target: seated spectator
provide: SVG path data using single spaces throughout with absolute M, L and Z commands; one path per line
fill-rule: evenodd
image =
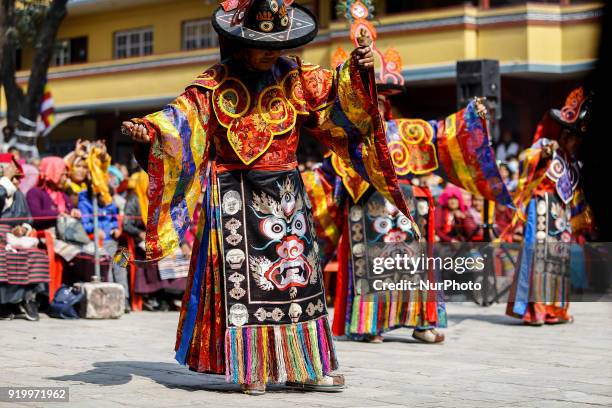
M 507 164 L 510 175 L 507 183 L 507 187 L 510 192 L 514 192 L 517 189 L 519 181 L 519 162 L 517 156 L 513 156 L 508 159 Z
M 512 209 L 496 202 L 495 213 L 495 222 L 496 234 L 498 237 L 503 235 L 503 232 L 508 228 L 512 221 L 515 213 Z
M 90 144 L 89 141 L 85 141 L 78 139 L 75 146 L 75 150 L 66 155 L 64 159 L 68 168 L 68 187 L 70 187 L 71 191 L 77 194 L 81 193 L 82 191 L 86 189 L 86 182 L 89 171 L 87 164 L 87 150 Z
M 67 194 L 63 191 L 63 187 L 66 181 L 66 165 L 63 159 L 59 157 L 46 157 L 41 160 L 39 178 L 37 186 L 31 188 L 26 195 L 27 202 L 34 220 L 34 227 L 37 229 L 45 229 L 56 226 L 57 218 L 60 214 L 68 214 L 76 218 L 80 218 L 80 213 L 78 209 L 74 208 Z
M 469 239 L 470 234 L 465 225 L 466 211 L 461 190 L 457 187 L 449 184 L 442 193 L 439 198 L 439 207 L 435 212 L 435 226 L 436 234 L 441 242 L 463 242 Z
M 467 209 L 465 221 L 465 227 L 469 234 L 468 239 L 469 242 L 482 242 L 484 239 L 483 216 L 484 206 L 484 199 L 479 196 L 471 195 L 471 204 Z
M 18 164 L 11 154 L 0 154 L 0 163 L 3 167 L 3 174 L 0 180 L 0 212 L 5 224 L 16 226 L 20 225 L 24 223 L 30 224 L 32 223 L 30 211 L 27 204 L 26 199 L 19 187 L 24 174 L 22 166 Z
M 22 192 L 18 190 L 19 179 L 21 175 L 16 162 L 3 166 L 3 175 L 0 179 L 0 208 L 2 209 L 0 217 L 0 320 L 9 320 L 15 318 L 21 318 L 32 321 L 39 320 L 36 296 L 46 291 L 46 285 L 49 281 L 49 260 L 46 252 L 38 247 L 38 241 L 30 224 L 30 212 Z
M 24 195 L 33 187 L 38 183 L 39 172 L 38 168 L 31 164 L 22 164 L 23 172 L 23 176 L 20 181 L 19 188 Z
M 119 189 L 124 180 L 124 176 L 121 170 L 116 165 L 111 165 L 108 169 L 109 178 L 109 182 L 110 192 L 113 198 L 113 202 L 114 202 L 118 209 L 120 214 L 123 214 L 125 206 L 126 199 L 123 195 L 119 193 Z
M 497 144 L 495 154 L 496 152 L 496 159 L 502 161 L 506 161 L 511 156 L 517 156 L 520 148 L 518 143 L 516 142 L 512 130 L 505 130 L 502 135 L 501 141 Z
M 137 266 L 135 284 L 135 292 L 145 297 L 144 307 L 148 310 L 166 310 L 173 307 L 178 309 L 186 284 L 186 277 L 184 273 L 178 273 L 173 276 L 165 274 L 162 279 L 159 268 L 157 264 L 139 264 Z M 136 258 L 145 259 L 144 242 L 146 235 L 146 225 L 148 205 L 147 191 L 148 187 L 148 175 L 143 171 L 139 171 L 131 176 L 128 185 L 129 192 L 127 197 L 123 227 L 125 233 L 134 239 L 136 246 Z M 185 261 L 189 259 L 191 246 L 185 241 L 181 247 Z M 174 268 L 177 270 L 182 268 Z
M 102 241 L 111 241 L 119 238 L 121 232 L 120 231 L 117 218 L 118 214 L 118 210 L 116 206 L 113 202 L 106 204 L 98 196 L 98 239 Z M 94 219 L 93 196 L 93 192 L 90 187 L 79 193 L 78 200 L 78 208 L 81 214 L 83 226 L 88 234 L 94 234 Z

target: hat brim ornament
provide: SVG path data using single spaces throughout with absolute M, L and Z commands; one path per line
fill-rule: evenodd
M 213 13 L 212 22 L 213 27 L 218 34 L 228 40 L 248 47 L 262 49 L 279 50 L 296 48 L 305 45 L 314 39 L 318 31 L 318 22 L 315 16 L 305 8 L 293 3 L 293 0 L 228 0 L 223 2 L 217 10 Z
M 550 109 L 549 116 L 563 128 L 568 130 L 577 136 L 583 137 L 588 134 L 590 126 L 591 118 L 592 93 L 586 94 L 581 86 L 570 93 L 566 100 L 565 105 L 562 109 Z

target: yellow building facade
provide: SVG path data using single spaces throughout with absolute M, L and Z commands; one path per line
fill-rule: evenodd
M 157 108 L 173 98 L 200 72 L 219 59 L 217 47 L 186 50 L 186 26 L 193 22 L 205 22 L 217 5 L 215 0 L 122 0 L 74 0 L 69 3 L 69 13 L 60 28 L 57 40 L 86 39 L 86 61 L 51 67 L 49 71 L 49 82 L 57 113 L 67 116 L 75 113 L 80 117 L 67 121 L 51 133 L 52 138 L 68 139 L 71 133 L 84 132 L 86 137 L 120 137 L 110 126 L 98 123 L 103 118 L 114 125 L 130 114 Z M 466 59 L 498 59 L 503 77 L 551 81 L 584 77 L 594 66 L 597 58 L 603 4 L 595 2 L 573 6 L 527 3 L 515 6 L 484 9 L 472 6 L 462 6 L 378 16 L 376 21 L 379 49 L 395 48 L 403 58 L 402 73 L 408 85 L 424 95 L 429 86 L 453 87 L 456 61 Z M 317 38 L 305 48 L 292 51 L 308 61 L 327 67 L 338 46 L 350 51 L 346 21 L 331 21 L 332 6 L 328 0 L 299 1 L 316 12 L 320 18 L 321 28 Z M 118 36 L 131 33 L 136 37 L 144 32 L 152 32 L 147 44 L 149 55 L 118 58 Z M 21 56 L 22 69 L 18 74 L 19 80 L 25 84 L 33 53 L 24 50 Z M 449 88 L 440 92 L 448 95 Z

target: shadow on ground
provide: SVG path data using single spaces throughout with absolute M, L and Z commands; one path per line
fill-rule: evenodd
M 49 380 L 77 382 L 107 386 L 114 386 L 128 384 L 136 376 L 148 378 L 168 388 L 175 388 L 193 391 L 202 390 L 207 390 L 225 392 L 238 391 L 237 386 L 226 383 L 223 376 L 193 373 L 181 367 L 177 364 L 160 362 L 138 361 L 106 361 L 93 363 L 93 369 L 74 374 L 56 377 L 49 377 Z
M 511 326 L 516 325 L 523 325 L 523 322 L 519 319 L 513 318 L 509 316 L 505 315 L 489 314 L 488 315 L 482 314 L 449 314 L 448 318 L 449 324 L 456 325 L 461 323 L 465 320 L 472 320 L 486 322 L 493 324 L 502 325 L 507 325 Z
M 93 384 L 103 386 L 116 386 L 128 384 L 135 376 L 148 378 L 167 388 L 191 391 L 211 391 L 228 393 L 239 392 L 239 385 L 226 383 L 224 375 L 203 374 L 192 372 L 174 363 L 142 361 L 106 361 L 93 363 L 93 369 L 74 374 L 55 377 L 48 377 L 49 380 Z M 282 385 L 267 386 L 267 392 L 282 391 L 286 393 L 288 389 Z M 302 391 L 294 390 L 298 393 Z

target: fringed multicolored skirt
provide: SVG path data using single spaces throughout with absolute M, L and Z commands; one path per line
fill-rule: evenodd
M 527 212 L 527 219 L 524 229 L 524 237 L 517 269 L 512 287 L 506 312 L 510 316 L 520 318 L 527 322 L 548 321 L 556 319 L 569 320 L 569 296 L 571 288 L 570 273 L 571 232 L 570 215 L 570 209 L 553 193 L 545 193 L 529 201 Z
M 402 327 L 425 329 L 446 326 L 446 313 L 442 293 L 438 291 L 425 291 L 418 288 L 419 281 L 433 280 L 434 276 L 433 271 L 422 271 L 416 274 L 403 271 L 376 270 L 373 262 L 375 258 L 383 259 L 393 258 L 397 255 L 419 256 L 425 251 L 431 251 L 431 247 L 416 239 L 414 228 L 407 218 L 377 192 L 372 191 L 350 207 L 348 213 L 348 229 L 347 233 L 350 243 L 350 253 L 348 257 L 348 285 L 345 333 L 357 339 L 364 335 L 377 335 L 387 331 Z M 433 207 L 431 196 L 423 189 L 415 188 L 407 183 L 402 183 L 401 187 L 405 196 L 412 202 L 413 218 L 427 239 L 433 222 L 429 209 Z M 398 283 L 404 281 L 411 281 L 416 284 L 417 290 L 404 290 L 382 291 L 377 289 L 377 281 Z
M 316 380 L 336 369 L 337 362 L 327 317 L 318 246 L 316 242 L 310 204 L 298 171 L 273 171 L 245 170 L 218 172 L 214 167 L 209 176 L 197 238 L 193 251 L 189 276 L 177 333 L 176 360 L 195 371 L 225 374 L 227 381 L 240 384 Z
M 350 338 L 359 339 L 364 335 L 379 335 L 385 332 L 399 328 L 415 328 L 419 329 L 442 328 L 447 327 L 445 304 L 441 292 L 435 291 L 409 290 L 380 291 L 363 295 L 359 294 L 356 295 L 352 286 L 349 290 L 349 303 L 347 307 L 345 332 Z

